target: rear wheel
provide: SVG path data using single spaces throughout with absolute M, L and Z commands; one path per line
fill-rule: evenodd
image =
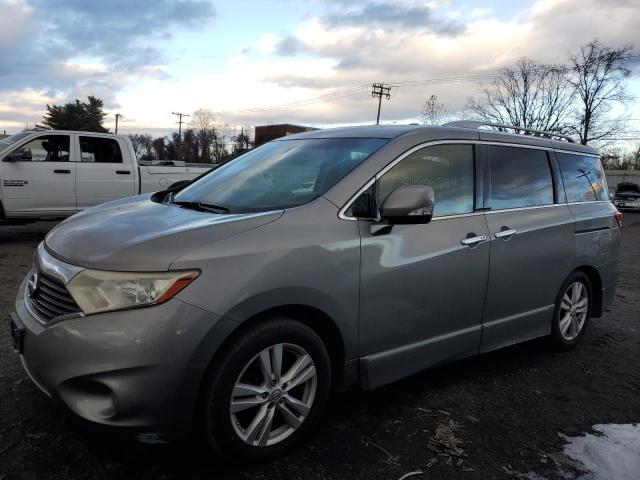
M 221 355 L 220 364 L 214 368 L 206 383 L 201 419 L 206 440 L 215 451 L 230 460 L 255 461 L 266 460 L 282 454 L 305 439 L 313 431 L 321 417 L 329 395 L 331 383 L 331 372 L 329 356 L 321 339 L 312 329 L 295 320 L 282 318 L 270 320 L 258 325 L 242 335 Z
M 593 298 L 591 284 L 587 275 L 579 271 L 573 273 L 565 282 L 560 290 L 555 307 L 551 338 L 556 347 L 563 349 L 573 348 L 577 344 L 584 334 L 588 325 L 591 312 Z

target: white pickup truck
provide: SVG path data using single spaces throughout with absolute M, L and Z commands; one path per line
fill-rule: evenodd
M 127 196 L 167 189 L 193 179 L 213 168 L 205 165 L 190 165 L 180 166 L 168 165 L 138 164 L 131 142 L 126 136 L 74 131 L 42 130 L 21 132 L 0 140 L 0 223 L 22 223 L 39 219 L 67 217 L 87 207 Z

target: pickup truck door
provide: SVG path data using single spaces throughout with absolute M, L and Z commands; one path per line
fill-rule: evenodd
M 74 153 L 70 135 L 60 134 L 44 134 L 33 137 L 5 154 L 0 165 L 0 175 L 2 179 L 2 197 L 4 210 L 9 217 L 38 216 L 43 214 L 66 215 L 74 213 L 76 209 L 75 182 L 76 164 L 70 161 Z
M 81 209 L 93 206 L 102 203 L 136 194 L 136 171 L 137 167 L 129 156 L 129 152 L 124 142 L 116 137 L 105 135 L 91 135 L 75 134 L 75 140 L 79 154 L 77 163 L 76 184 L 77 207 Z

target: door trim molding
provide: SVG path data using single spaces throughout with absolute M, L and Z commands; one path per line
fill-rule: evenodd
M 428 368 L 436 364 L 477 354 L 481 332 L 482 324 L 477 324 L 453 332 L 449 332 L 436 337 L 431 337 L 414 343 L 401 345 L 394 348 L 366 355 L 360 358 L 360 379 L 363 390 L 374 389 Z M 463 349 L 452 347 L 451 342 L 458 340 L 463 344 L 473 345 L 473 348 Z M 451 352 L 457 352 L 452 355 L 436 355 L 439 348 Z M 469 337 L 476 339 L 472 342 L 469 341 Z

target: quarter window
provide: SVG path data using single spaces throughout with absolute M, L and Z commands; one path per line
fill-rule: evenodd
M 93 163 L 123 163 L 121 151 L 118 142 L 114 139 L 95 137 L 86 137 L 80 136 L 81 160 L 82 162 Z
M 418 185 L 431 186 L 435 194 L 434 217 L 470 213 L 474 210 L 474 151 L 472 145 L 464 144 L 457 145 L 439 145 L 426 147 L 411 154 L 401 161 L 382 176 L 379 181 L 377 191 L 377 205 L 380 206 L 393 190 L 402 185 Z
M 549 205 L 554 204 L 553 183 L 547 152 L 543 150 L 512 147 L 490 146 L 490 166 L 491 172 L 489 205 L 493 210 Z
M 70 140 L 68 135 L 46 135 L 35 138 L 26 144 L 14 150 L 9 155 L 20 161 L 47 162 L 69 162 L 69 154 Z
M 579 155 L 558 153 L 557 157 L 562 176 L 568 202 L 580 202 L 602 200 L 608 200 L 608 190 L 604 171 L 598 158 Z

